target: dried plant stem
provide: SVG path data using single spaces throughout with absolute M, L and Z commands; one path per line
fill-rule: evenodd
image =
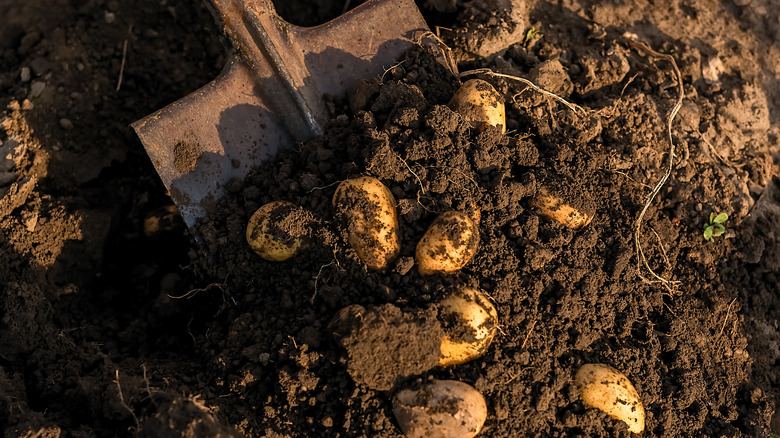
M 634 36 L 629 36 L 626 41 L 638 52 L 643 53 L 654 60 L 659 59 L 667 60 L 672 66 L 677 82 L 678 98 L 667 119 L 666 129 L 669 146 L 669 163 L 663 176 L 657 183 L 649 195 L 635 223 L 634 232 L 634 238 L 637 255 L 638 270 L 640 278 L 650 283 L 661 282 L 668 290 L 673 291 L 673 286 L 678 283 L 659 276 L 649 265 L 640 241 L 641 230 L 646 213 L 655 198 L 668 179 L 674 167 L 675 146 L 672 135 L 672 124 L 682 105 L 684 94 L 683 83 L 680 71 L 674 59 L 671 55 L 660 53 L 650 48 L 644 43 L 637 41 Z M 649 280 L 642 275 L 642 265 L 648 271 L 655 280 Z

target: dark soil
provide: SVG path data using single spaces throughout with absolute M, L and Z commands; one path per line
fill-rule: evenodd
M 494 2 L 419 2 L 432 26 L 438 24 L 462 71 L 478 67 L 529 79 L 586 110 L 578 113 L 510 78 L 474 74 L 494 85 L 506 101 L 507 129 L 474 130 L 446 105 L 458 86 L 458 78 L 442 64 L 438 48 L 418 47 L 381 78 L 354 86 L 349 96 L 331 97 L 332 119 L 325 134 L 279 154 L 242 180 L 232 181 L 216 215 L 195 230 L 203 245 L 172 216 L 166 192 L 129 124 L 216 78 L 225 58 L 218 25 L 201 2 L 33 1 L 0 2 L 0 105 L 5 108 L 0 137 L 0 421 L 5 436 L 401 436 L 392 415 L 393 391 L 430 378 L 459 380 L 475 386 L 487 399 L 488 418 L 481 436 L 629 436 L 626 425 L 582 404 L 572 380 L 581 364 L 601 361 L 623 372 L 635 386 L 647 411 L 646 436 L 767 436 L 779 427 L 778 404 L 780 227 L 779 128 L 780 27 L 777 8 L 769 1 L 516 2 L 523 19 L 496 12 Z M 381 179 L 398 201 L 402 252 L 386 270 L 368 271 L 344 239 L 330 202 L 340 180 L 366 174 Z M 448 368 L 435 368 L 436 301 L 464 283 L 487 292 L 498 310 L 501 330 L 483 358 Z M 288 200 L 311 212 L 320 231 L 304 253 L 281 264 L 260 259 L 245 242 L 246 223 L 257 208 L 272 200 Z M 415 245 L 440 212 L 479 210 L 480 243 L 476 256 L 456 274 L 422 276 L 414 265 Z M 635 248 L 635 222 L 670 160 L 665 122 L 677 99 L 675 77 L 668 62 L 649 60 L 625 42 L 626 30 L 657 50 L 673 55 L 683 76 L 685 99 L 671 129 L 676 150 L 670 177 L 648 209 L 638 240 L 652 272 L 674 283 L 660 284 Z M 575 231 L 540 216 L 528 203 L 542 185 L 553 187 L 572 205 L 594 212 L 591 224 Z M 345 2 L 317 1 L 296 9 L 291 2 L 280 8 L 294 23 L 315 24 L 343 12 Z M 727 212 L 726 233 L 708 243 L 701 234 L 711 212 Z M 333 319 L 346 306 L 362 306 L 369 319 Z M 177 166 L 194 167 L 198 150 L 182 145 Z M 373 327 L 373 339 L 359 336 L 361 324 Z M 496 56 L 480 56 L 486 47 L 503 48 Z

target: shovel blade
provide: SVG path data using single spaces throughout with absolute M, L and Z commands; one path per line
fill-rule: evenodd
M 132 124 L 188 227 L 192 229 L 198 221 L 212 214 L 229 181 L 234 178 L 243 179 L 252 168 L 259 165 L 279 150 L 316 135 L 327 121 L 328 115 L 323 98 L 324 94 L 343 94 L 355 80 L 379 76 L 412 44 L 416 36 L 429 31 L 413 0 L 371 0 L 329 23 L 311 28 L 294 27 L 277 16 L 269 0 L 213 0 L 216 12 L 237 49 L 221 74 L 213 81 L 190 95 Z

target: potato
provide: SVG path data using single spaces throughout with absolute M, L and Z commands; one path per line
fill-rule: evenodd
M 471 438 L 476 436 L 481 430 L 487 415 L 487 407 L 483 396 L 474 388 L 466 383 L 450 380 L 435 380 L 417 388 L 400 390 L 393 398 L 393 412 L 400 428 L 408 438 Z
M 505 107 L 500 95 L 490 83 L 480 79 L 471 79 L 462 84 L 448 104 L 448 107 L 459 114 L 475 128 L 480 131 L 484 130 L 486 126 L 491 126 L 500 127 L 503 134 L 506 130 Z
M 285 261 L 296 255 L 304 246 L 311 217 L 304 209 L 290 202 L 284 201 L 274 201 L 261 206 L 251 217 L 246 230 L 246 239 L 252 249 L 263 258 L 270 261 Z
M 498 326 L 498 317 L 496 309 L 485 294 L 475 289 L 468 287 L 463 287 L 445 298 L 439 302 L 440 311 L 439 316 L 444 331 L 444 335 L 441 342 L 441 356 L 438 366 L 449 366 L 464 363 L 474 359 L 485 353 L 496 333 Z
M 529 201 L 529 205 L 533 208 L 542 216 L 548 219 L 554 220 L 571 229 L 580 229 L 589 224 L 594 217 L 595 205 L 588 194 L 575 184 L 565 182 L 561 180 L 549 180 L 539 186 L 534 197 Z
M 398 254 L 400 250 L 400 239 L 396 201 L 389 189 L 376 178 L 364 176 L 343 181 L 337 188 L 332 201 L 336 213 L 336 217 L 347 230 L 349 244 L 356 252 L 359 258 L 371 269 L 377 270 L 385 268 Z
M 477 226 L 467 213 L 456 211 L 448 211 L 437 217 L 417 244 L 415 257 L 419 272 L 424 275 L 428 275 L 436 273 L 451 273 L 459 270 L 465 266 L 477 252 L 479 241 L 479 231 Z
M 628 426 L 629 431 L 640 434 L 645 428 L 645 414 L 643 406 L 636 390 L 626 376 L 608 365 L 594 363 L 582 365 L 577 372 L 574 379 L 575 384 L 578 388 L 583 401 L 587 406 L 600 409 L 616 420 L 624 421 Z

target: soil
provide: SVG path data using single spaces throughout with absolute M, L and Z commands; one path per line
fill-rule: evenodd
M 190 93 L 216 77 L 224 62 L 226 45 L 205 3 L 174 1 L 29 1 L 0 2 L 0 107 L 4 108 L 0 133 L 0 420 L 4 436 L 401 436 L 391 409 L 396 391 L 434 378 L 468 382 L 485 396 L 489 413 L 481 436 L 630 436 L 626 425 L 582 404 L 572 378 L 580 365 L 599 361 L 622 371 L 635 386 L 647 412 L 646 436 L 767 436 L 778 429 L 780 270 L 780 146 L 780 12 L 769 0 L 560 1 L 419 1 L 426 18 L 452 51 L 460 72 L 481 68 L 530 80 L 583 110 L 574 109 L 509 77 L 473 72 L 496 87 L 506 103 L 506 135 L 498 128 L 474 129 L 446 105 L 460 84 L 437 45 L 415 48 L 380 78 L 356 84 L 347 96 L 329 97 L 333 117 L 324 135 L 280 153 L 242 180 L 231 181 L 217 213 L 190 232 L 173 213 L 166 191 L 129 124 Z M 331 198 L 341 180 L 360 175 L 379 177 L 397 199 L 401 253 L 385 270 L 366 270 L 334 216 Z M 448 368 L 431 368 L 435 355 L 436 305 L 448 292 L 467 284 L 489 294 L 499 314 L 499 332 L 483 357 Z M 438 215 L 451 209 L 479 213 L 480 244 L 474 258 L 455 274 L 420 275 L 414 263 L 415 245 Z M 294 202 L 315 217 L 306 251 L 286 262 L 266 262 L 251 250 L 244 237 L 249 218 L 262 204 L 277 200 Z M 576 231 L 541 215 L 532 201 L 544 186 L 594 218 Z M 342 13 L 345 1 L 286 2 L 280 9 L 290 21 L 310 26 Z M 678 97 L 675 71 L 667 61 L 648 57 L 629 42 L 626 31 L 656 50 L 673 55 L 681 73 L 685 98 L 672 126 L 673 155 L 665 128 Z M 373 337 L 333 319 L 347 306 L 363 306 Z M 712 212 L 729 214 L 725 234 L 705 242 L 702 230 Z M 200 150 L 196 144 L 180 145 L 175 166 L 189 171 Z M 635 227 L 651 192 L 668 168 L 672 172 Z M 495 9 L 512 3 L 522 17 Z M 371 348 L 382 342 L 397 348 Z

